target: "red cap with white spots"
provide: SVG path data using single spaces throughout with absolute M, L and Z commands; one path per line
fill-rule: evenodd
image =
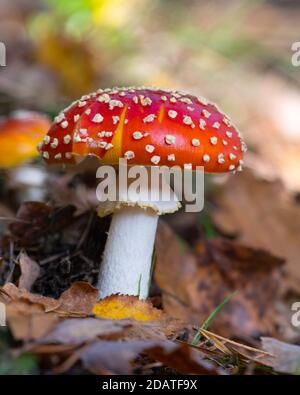
M 117 164 L 119 158 L 126 158 L 129 164 L 151 166 L 155 165 L 178 166 L 193 169 L 197 166 L 203 166 L 206 172 L 217 173 L 222 173 L 241 169 L 242 159 L 246 146 L 237 130 L 226 116 L 215 105 L 202 98 L 178 91 L 164 90 L 156 88 L 129 88 L 101 89 L 94 93 L 84 96 L 59 114 L 39 148 L 42 157 L 50 164 L 72 164 L 90 155 L 98 157 L 104 164 Z

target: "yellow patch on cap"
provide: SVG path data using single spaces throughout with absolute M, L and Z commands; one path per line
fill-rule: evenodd
M 114 133 L 111 143 L 113 146 L 113 148 L 107 151 L 101 160 L 101 163 L 106 164 L 118 164 L 118 161 L 121 156 L 122 158 L 122 148 L 123 136 L 123 132 L 128 104 L 126 104 L 120 116 L 120 119 L 117 127 Z

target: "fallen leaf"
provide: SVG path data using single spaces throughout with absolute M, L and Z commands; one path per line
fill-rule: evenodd
M 270 181 L 281 180 L 286 188 L 298 191 L 300 187 L 300 175 L 298 170 L 300 166 L 300 139 L 299 128 L 300 118 L 298 109 L 300 105 L 300 95 L 297 88 L 275 75 L 271 75 L 263 79 L 256 92 L 257 100 L 250 104 L 252 112 L 251 117 L 256 122 L 246 122 L 245 139 L 253 151 L 246 154 L 246 163 L 259 177 Z M 265 139 L 260 139 L 263 133 Z M 266 140 L 270 144 L 264 144 Z
M 72 319 L 67 319 L 61 322 L 46 336 L 37 343 L 40 344 L 70 344 L 76 345 L 81 343 L 94 341 L 98 337 L 110 337 L 123 332 L 125 327 L 130 326 L 130 323 L 123 321 L 102 320 L 95 318 L 70 318 Z
M 50 223 L 49 218 L 51 211 L 51 207 L 41 202 L 24 202 L 20 207 L 17 213 L 16 217 L 16 221 L 12 222 L 9 227 L 11 233 L 14 239 L 18 240 L 23 246 L 34 241 L 36 242 L 47 230 Z
M 184 345 L 177 345 L 169 341 L 158 342 L 152 341 L 134 341 L 120 342 L 98 341 L 85 348 L 79 352 L 80 357 L 87 369 L 96 374 L 131 374 L 134 369 L 134 361 L 138 358 L 140 354 L 146 354 L 155 360 L 162 362 L 164 364 L 177 370 L 181 373 L 208 374 L 220 374 L 221 370 L 219 370 L 202 358 L 200 353 Z
M 98 289 L 86 282 L 79 281 L 72 284 L 69 289 L 62 293 L 58 301 L 60 306 L 55 310 L 61 314 L 65 314 L 69 316 L 73 314 L 86 316 L 92 314 L 94 304 L 95 304 L 98 298 Z
M 44 336 L 58 323 L 59 319 L 57 315 L 53 313 L 47 313 L 46 315 L 42 305 L 36 303 L 32 303 L 28 300 L 24 299 L 14 300 L 6 306 L 7 321 L 15 339 L 24 341 L 35 340 Z
M 181 344 L 174 349 L 170 350 L 164 347 L 155 347 L 145 351 L 152 358 L 161 362 L 165 365 L 174 369 L 183 374 L 213 375 L 217 375 L 224 374 L 224 371 L 215 367 L 212 363 L 207 360 L 204 360 L 203 356 L 200 351 L 194 349 L 185 343 L 179 343 Z
M 153 321 L 138 321 L 131 319 L 115 320 L 111 320 L 96 318 L 73 318 L 62 321 L 49 335 L 44 338 L 39 340 L 39 345 L 54 343 L 67 344 L 86 342 L 90 342 L 95 340 L 99 337 L 112 338 L 122 340 L 173 340 L 178 337 L 183 338 L 189 337 L 189 332 L 193 333 L 192 328 L 180 321 L 164 314 L 163 318 Z
M 273 355 L 269 357 L 269 361 L 271 365 L 276 371 L 284 373 L 296 374 L 300 374 L 300 346 L 286 343 L 273 338 L 263 337 L 261 339 L 263 349 Z
M 36 304 L 43 306 L 45 312 L 48 312 L 53 311 L 58 308 L 59 304 L 61 303 L 57 300 L 40 295 L 31 293 L 24 289 L 20 289 L 15 286 L 15 285 L 11 283 L 6 283 L 2 288 L 6 295 L 10 297 L 10 299 L 15 300 L 23 299 L 23 300 Z M 9 301 L 6 303 L 10 303 Z
M 56 206 L 61 207 L 68 205 L 74 206 L 76 210 L 74 215 L 79 215 L 88 211 L 91 210 L 95 211 L 99 204 L 99 202 L 95 193 L 96 184 L 95 179 L 93 185 L 88 185 L 82 181 L 78 183 L 78 174 L 86 171 L 86 175 L 90 173 L 94 175 L 99 165 L 99 160 L 95 158 L 90 157 L 81 162 L 80 166 L 72 168 L 66 175 L 58 177 L 53 177 L 50 181 L 49 189 L 51 190 L 51 196 Z M 77 182 L 73 182 L 75 181 L 77 176 Z
M 141 300 L 137 297 L 128 295 L 112 295 L 96 303 L 93 308 L 93 313 L 97 316 L 110 319 L 116 319 L 118 320 L 126 318 L 132 318 L 139 321 L 147 321 L 156 320 L 160 318 L 162 314 L 162 311 L 157 309 L 152 306 L 151 302 L 147 301 Z
M 252 247 L 265 249 L 267 251 L 286 260 L 286 264 L 285 269 L 287 273 L 286 281 L 282 281 L 280 285 L 285 288 L 292 289 L 299 292 L 300 276 L 299 256 L 300 234 L 300 212 L 299 205 L 293 197 L 283 186 L 279 181 L 275 182 L 270 182 L 259 179 L 253 175 L 252 171 L 246 170 L 237 177 L 230 178 L 215 198 L 217 207 L 212 213 L 215 224 L 225 233 L 237 236 L 240 241 Z
M 277 313 L 275 307 L 276 302 L 280 297 L 279 286 L 281 279 L 281 270 L 282 260 L 274 257 L 266 252 L 249 248 L 229 240 L 221 239 L 212 239 L 198 244 L 196 254 L 183 247 L 182 243 L 178 244 L 178 239 L 167 225 L 160 223 L 156 243 L 156 250 L 157 258 L 154 276 L 156 283 L 162 291 L 162 298 L 164 310 L 167 314 L 181 319 L 186 322 L 190 322 L 199 327 L 219 304 L 229 295 L 236 291 L 238 292 L 215 318 L 212 326 L 225 336 L 249 340 L 254 338 L 258 338 L 260 334 L 276 334 L 275 321 Z
M 123 320 L 125 321 L 129 321 L 131 325 L 130 325 L 122 335 L 122 339 L 127 340 L 174 340 L 178 338 L 185 339 L 189 339 L 192 335 L 194 331 L 191 326 L 178 319 L 164 313 L 158 319 L 149 321 Z
M 86 369 L 87 369 L 96 374 L 131 374 L 133 370 L 132 363 L 138 356 L 138 354 L 147 348 L 154 347 L 158 343 L 151 341 L 138 341 L 120 342 L 98 341 L 93 343 L 79 352 L 79 355 Z
M 92 310 L 98 296 L 98 290 L 87 283 L 83 282 L 77 282 L 72 285 L 70 289 L 63 293 L 58 300 L 41 296 L 37 294 L 33 294 L 23 289 L 19 289 L 14 285 L 9 283 L 0 289 L 1 299 L 7 306 L 14 301 L 28 302 L 42 307 L 45 313 L 54 312 L 59 318 L 72 317 L 85 317 L 92 314 Z M 160 339 L 175 338 L 183 333 L 191 331 L 188 325 L 177 319 L 164 314 L 159 310 L 155 309 L 148 303 L 140 301 L 138 304 L 146 308 L 142 313 L 146 313 L 150 312 L 157 319 L 150 321 L 122 320 L 122 325 L 129 323 L 126 330 L 123 334 L 123 339 L 131 339 L 135 338 L 142 339 Z M 72 320 L 76 331 L 76 326 L 80 321 Z M 81 325 L 84 327 L 84 320 Z
M 22 250 L 19 257 L 19 262 L 21 270 L 21 275 L 19 279 L 19 288 L 21 288 L 25 289 L 29 291 L 36 280 L 39 277 L 40 273 L 40 266 L 32 259 L 28 256 L 26 252 Z
M 1 217 L 0 224 L 0 233 L 1 235 L 5 234 L 10 221 L 10 219 L 14 218 L 14 214 L 13 210 L 12 210 L 4 204 L 2 203 L 0 203 L 0 219 Z

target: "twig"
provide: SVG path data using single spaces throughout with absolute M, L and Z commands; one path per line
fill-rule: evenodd
M 90 231 L 90 230 L 94 216 L 94 211 L 92 211 L 89 216 L 88 220 L 87 225 L 79 240 L 76 250 L 78 251 L 79 250 L 86 239 Z
M 245 345 L 229 339 L 213 333 L 204 329 L 201 331 L 208 336 L 214 337 L 221 340 L 225 341 L 227 343 L 235 345 L 235 346 L 243 348 L 253 352 L 270 356 L 274 356 L 270 353 L 250 346 Z
M 0 217 L 0 221 L 6 221 L 15 222 L 19 222 L 23 223 L 30 224 L 31 222 L 23 220 L 17 218 L 9 217 Z
M 15 268 L 14 255 L 14 243 L 11 239 L 10 241 L 9 252 L 9 261 L 10 271 L 6 279 L 5 283 L 6 283 L 10 282 Z

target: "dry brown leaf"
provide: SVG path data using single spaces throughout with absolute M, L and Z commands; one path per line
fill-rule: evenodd
M 22 250 L 20 254 L 19 261 L 20 266 L 21 270 L 21 275 L 19 279 L 19 288 L 25 289 L 29 291 L 36 280 L 39 276 L 40 274 L 40 266 L 32 259 L 28 256 L 26 252 Z
M 4 235 L 6 231 L 10 221 L 8 221 L 12 218 L 14 218 L 15 214 L 11 209 L 2 203 L 0 203 L 0 218 L 1 216 L 0 225 L 0 234 Z
M 274 321 L 277 314 L 275 308 L 276 300 L 280 297 L 279 286 L 282 260 L 278 259 L 263 251 L 252 249 L 224 239 L 209 240 L 204 244 L 198 244 L 197 256 L 187 250 L 183 251 L 182 245 L 178 244 L 178 239 L 167 225 L 160 223 L 156 243 L 157 259 L 154 276 L 157 284 L 162 290 L 164 311 L 170 315 L 200 326 L 219 304 L 231 293 L 238 291 L 234 297 L 215 318 L 213 328 L 217 328 L 224 336 L 245 339 L 256 337 L 263 333 L 276 333 Z
M 46 315 L 42 305 L 36 303 L 32 303 L 28 300 L 24 299 L 14 300 L 6 306 L 7 321 L 15 339 L 27 341 L 30 340 L 35 340 L 44 336 L 58 323 L 59 319 L 57 315 L 53 313 L 47 313 Z
M 67 319 L 59 323 L 50 333 L 38 342 L 38 344 L 72 344 L 76 345 L 85 342 L 89 342 L 93 341 L 99 337 L 111 337 L 117 335 L 119 336 L 130 323 L 123 321 L 103 320 L 95 318 L 70 318 L 72 319 Z
M 268 358 L 270 364 L 276 371 L 284 373 L 296 374 L 300 374 L 300 346 L 286 343 L 273 338 L 261 337 L 262 345 L 263 349 L 273 356 Z
M 58 314 L 64 316 L 87 316 L 91 314 L 93 307 L 97 300 L 98 294 L 98 290 L 88 283 L 79 281 L 72 284 L 70 288 L 61 294 L 60 298 L 58 300 L 40 295 L 31 293 L 24 289 L 17 288 L 14 284 L 10 283 L 5 284 L 1 289 L 13 300 L 24 299 L 32 303 L 35 303 L 44 306 L 45 312 L 54 311 Z
M 16 217 L 16 221 L 10 224 L 9 228 L 14 238 L 18 240 L 22 244 L 20 245 L 25 245 L 40 237 L 44 233 L 46 232 L 49 226 L 49 218 L 51 211 L 51 207 L 41 202 L 24 202 L 20 207 L 17 213 Z
M 189 325 L 178 319 L 164 313 L 159 317 L 161 318 L 151 321 L 144 321 L 128 320 L 131 324 L 122 335 L 122 339 L 127 340 L 167 340 L 165 339 L 173 340 L 179 337 L 182 338 L 188 338 L 192 337 L 194 333 L 193 329 Z
M 61 303 L 57 300 L 40 295 L 31 293 L 24 289 L 20 289 L 15 286 L 15 285 L 11 283 L 6 283 L 2 288 L 3 291 L 13 300 L 17 300 L 22 299 L 26 301 L 30 302 L 34 304 L 38 304 L 43 306 L 45 312 L 48 312 L 53 311 L 58 308 L 59 304 Z M 9 303 L 9 300 L 7 300 L 7 303 Z
M 74 318 L 65 320 L 55 327 L 52 333 L 39 341 L 39 345 L 46 344 L 53 342 L 58 342 L 62 344 L 68 344 L 82 342 L 92 341 L 99 337 L 112 338 L 116 338 L 120 340 L 172 340 L 178 337 L 185 337 L 194 332 L 191 328 L 179 320 L 164 314 L 160 319 L 153 321 L 138 321 L 131 319 L 115 320 L 111 320 L 96 318 Z
M 299 90 L 295 87 L 274 75 L 270 75 L 262 80 L 256 92 L 257 100 L 250 102 L 249 107 L 251 120 L 245 123 L 245 131 L 244 136 L 252 151 L 247 153 L 246 158 L 246 164 L 261 178 L 272 181 L 280 179 L 287 188 L 298 191 L 300 187 L 300 175 L 299 171 L 300 163 L 300 135 L 299 131 L 300 119 L 299 111 L 300 103 L 300 97 Z M 264 138 L 260 138 L 263 134 Z M 264 143 L 268 140 L 268 144 Z
M 170 350 L 164 347 L 155 347 L 145 351 L 152 358 L 161 362 L 165 365 L 174 369 L 183 374 L 213 375 L 219 375 L 225 373 L 220 369 L 218 369 L 208 361 L 203 359 L 203 356 L 199 350 L 195 350 L 187 344 L 181 343 L 176 349 Z
M 52 342 L 59 342 L 68 346 L 73 342 L 77 343 L 94 341 L 98 336 L 112 337 L 124 340 L 138 339 L 145 340 L 163 340 L 187 337 L 193 330 L 181 321 L 165 314 L 160 311 L 156 314 L 156 319 L 152 321 L 137 321 L 132 319 L 114 320 L 114 321 L 92 318 L 70 319 L 60 323 L 54 328 L 54 324 L 60 319 L 66 317 L 83 317 L 91 314 L 93 305 L 98 295 L 98 291 L 88 283 L 78 282 L 73 284 L 69 290 L 62 294 L 59 300 L 48 298 L 19 289 L 12 284 L 6 284 L 1 290 L 2 299 L 6 303 L 9 310 L 9 324 L 17 339 L 40 339 L 36 346 L 45 346 Z M 54 330 L 48 336 L 44 337 L 50 329 Z M 33 324 L 38 326 L 33 328 L 30 334 L 30 329 Z M 38 330 L 40 321 L 40 332 Z
M 218 374 L 221 372 L 202 358 L 200 353 L 192 349 L 185 345 L 177 345 L 169 341 L 160 342 L 150 341 L 136 341 L 118 342 L 98 341 L 80 351 L 79 354 L 86 368 L 96 374 L 128 374 L 132 373 L 134 367 L 133 363 L 141 353 L 146 354 L 152 358 L 164 364 L 177 370 L 181 373 L 210 374 Z
M 1 300 L 6 304 L 7 320 L 10 328 L 13 334 L 16 339 L 26 341 L 31 340 L 35 340 L 46 335 L 58 322 L 59 318 L 57 314 L 53 312 L 58 306 L 59 302 L 51 298 L 44 297 L 40 295 L 31 293 L 24 289 L 20 289 L 11 283 L 6 283 L 1 289 Z
M 56 206 L 61 207 L 68 205 L 74 206 L 76 210 L 74 214 L 79 215 L 90 210 L 96 210 L 99 202 L 95 193 L 96 185 L 90 186 L 83 183 L 76 183 L 72 182 L 76 174 L 86 171 L 95 173 L 99 165 L 99 160 L 96 158 L 87 158 L 77 166 L 79 167 L 74 166 L 74 168 L 70 169 L 67 174 L 59 177 L 53 177 L 49 182 L 49 189 L 51 192 L 51 196 Z
M 138 341 L 120 342 L 98 341 L 93 343 L 89 346 L 79 351 L 79 355 L 86 369 L 87 369 L 96 374 L 129 374 L 133 372 L 132 362 L 137 358 L 139 353 L 143 351 L 147 348 L 153 347 L 158 344 L 153 341 Z
M 286 260 L 286 265 L 287 279 L 281 285 L 294 290 L 300 292 L 300 267 L 299 262 L 300 240 L 300 207 L 292 195 L 285 190 L 280 182 L 269 182 L 256 178 L 251 171 L 247 170 L 242 173 L 237 177 L 232 177 L 223 188 L 216 198 L 217 208 L 212 214 L 216 224 L 223 232 L 238 236 L 239 240 L 255 248 L 262 248 L 269 252 Z
M 58 313 L 69 316 L 73 314 L 78 315 L 86 316 L 92 314 L 93 307 L 97 300 L 98 296 L 98 289 L 86 282 L 79 281 L 72 284 L 69 289 L 62 293 L 58 301 L 59 302 L 59 306 L 56 310 Z

